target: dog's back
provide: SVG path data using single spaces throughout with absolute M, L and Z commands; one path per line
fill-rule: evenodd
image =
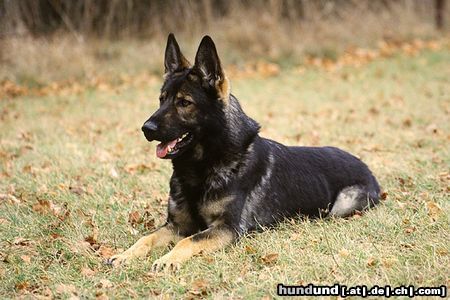
M 288 147 L 271 140 L 257 137 L 250 146 L 251 150 L 249 155 L 253 155 L 254 164 L 248 164 L 247 170 L 242 174 L 242 180 L 258 174 L 259 178 L 250 191 L 243 207 L 240 226 L 241 230 L 253 229 L 260 225 L 269 225 L 283 218 L 298 215 L 313 217 L 332 215 L 339 216 L 347 216 L 357 211 L 361 211 L 378 203 L 380 190 L 378 183 L 366 165 L 357 158 L 346 152 L 334 147 Z

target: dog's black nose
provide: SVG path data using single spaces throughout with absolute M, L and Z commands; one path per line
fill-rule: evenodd
M 154 140 L 157 132 L 158 128 L 157 124 L 152 121 L 146 121 L 142 127 L 142 130 L 147 140 L 150 141 Z
M 145 133 L 152 133 L 156 131 L 158 127 L 157 126 L 154 122 L 150 121 L 146 121 L 142 127 L 142 131 Z

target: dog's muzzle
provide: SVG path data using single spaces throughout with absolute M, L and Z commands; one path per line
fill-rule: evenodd
M 146 121 L 142 127 L 142 130 L 145 136 L 148 141 L 151 141 L 155 139 L 155 135 L 158 129 L 158 126 L 152 121 Z

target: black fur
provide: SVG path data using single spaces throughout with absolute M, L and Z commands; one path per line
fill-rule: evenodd
M 212 227 L 225 228 L 238 236 L 261 226 L 270 226 L 286 217 L 301 215 L 313 217 L 327 216 L 340 193 L 346 188 L 352 187 L 355 192 L 355 202 L 348 214 L 357 210 L 362 210 L 378 203 L 380 190 L 378 183 L 366 165 L 357 158 L 342 150 L 332 147 L 288 147 L 274 141 L 259 137 L 259 124 L 245 114 L 234 96 L 226 92 L 228 82 L 211 38 L 205 37 L 201 42 L 193 67 L 184 59 L 174 37 L 169 35 L 165 63 L 167 75 L 161 93 L 161 106 L 143 126 L 144 134 L 149 141 L 156 140 L 165 143 L 178 137 L 187 132 L 192 135 L 192 141 L 173 155 L 169 153 L 166 157 L 172 159 L 173 173 L 170 183 L 170 196 L 167 222 L 181 235 L 188 236 Z

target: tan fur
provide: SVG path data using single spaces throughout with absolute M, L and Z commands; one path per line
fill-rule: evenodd
M 226 104 L 228 103 L 231 89 L 231 86 L 229 81 L 225 73 L 223 73 L 221 78 L 215 82 L 215 86 L 221 100 L 225 102 Z
M 192 236 L 184 239 L 177 243 L 175 247 L 168 253 L 154 262 L 152 268 L 155 272 L 163 269 L 175 270 L 179 268 L 181 264 L 193 256 L 203 253 L 210 253 L 225 247 L 233 241 L 233 235 L 229 230 L 211 229 L 207 230 L 211 232 L 209 236 L 199 240 L 195 240 Z
M 203 155 L 203 147 L 200 145 L 196 145 L 194 149 L 195 151 L 195 158 L 199 160 L 202 159 Z
M 167 246 L 170 242 L 174 241 L 178 241 L 180 238 L 172 229 L 167 226 L 163 226 L 147 236 L 141 238 L 132 246 L 124 252 L 113 256 L 108 260 L 111 264 L 115 266 L 120 264 L 125 263 L 132 259 L 145 256 L 154 248 Z
M 191 81 L 198 82 L 200 81 L 200 78 L 198 76 L 191 74 L 189 74 L 188 77 Z
M 178 98 L 185 99 L 193 102 L 194 101 L 192 96 L 191 96 L 187 94 L 181 93 L 183 92 L 178 92 L 176 96 Z
M 169 208 L 171 216 L 172 214 L 173 222 L 176 224 L 185 224 L 185 226 L 190 226 L 192 223 L 191 215 L 190 214 L 189 209 L 185 203 L 176 204 L 170 197 L 169 201 L 170 203 Z
M 214 218 L 219 219 L 220 219 L 220 216 L 224 213 L 226 205 L 230 203 L 234 198 L 232 197 L 225 197 L 220 199 L 206 203 L 200 207 L 200 212 L 201 216 L 205 219 L 208 224 L 215 222 Z

